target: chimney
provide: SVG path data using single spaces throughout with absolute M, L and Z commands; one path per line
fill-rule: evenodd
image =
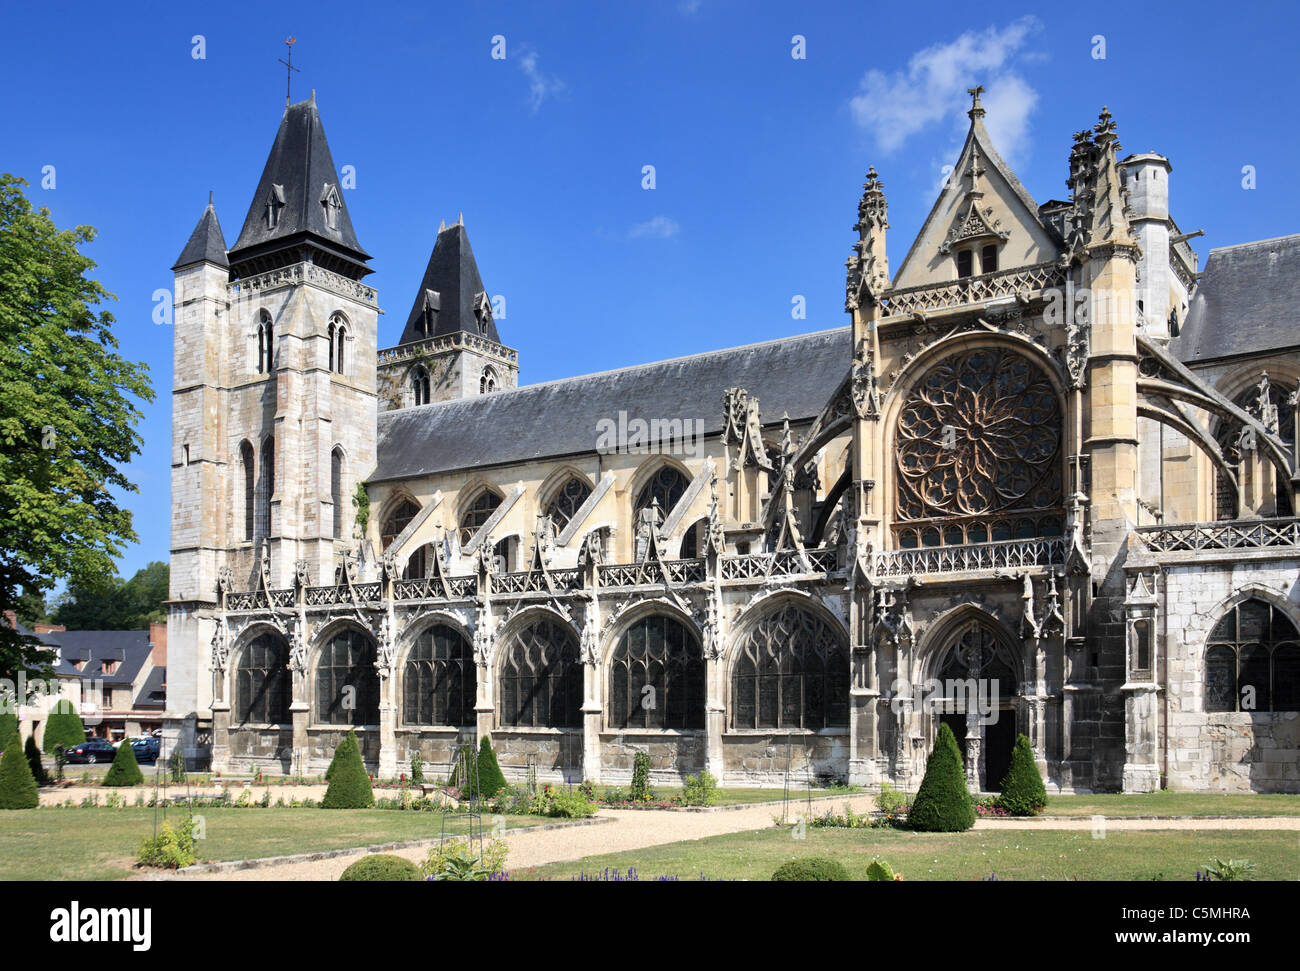
M 167 623 L 150 622 L 149 633 L 149 638 L 152 649 L 151 660 L 154 667 L 165 667 L 167 662 Z
M 3 613 L 4 623 L 12 630 L 16 630 L 18 625 L 15 611 L 11 610 L 5 610 Z
M 34 625 L 34 634 L 41 635 L 62 632 L 66 632 L 67 629 L 65 625 L 54 625 L 39 623 Z

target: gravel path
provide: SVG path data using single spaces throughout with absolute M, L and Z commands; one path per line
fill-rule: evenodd
M 516 829 L 508 832 L 505 837 L 510 847 L 508 869 L 516 870 L 595 855 L 635 850 L 657 845 L 771 827 L 782 807 L 769 804 L 722 812 L 686 812 L 602 810 L 600 815 L 613 821 L 604 824 L 539 831 Z M 360 852 L 340 857 L 242 870 L 157 877 L 139 876 L 134 879 L 215 880 L 336 880 L 345 868 L 365 854 Z M 1108 830 L 1300 830 L 1300 817 L 1253 817 L 1229 819 L 1138 819 L 1108 818 L 1105 824 Z M 1093 830 L 1092 818 L 1048 818 L 1032 819 L 981 819 L 976 822 L 976 830 Z M 838 812 L 846 802 L 857 812 L 866 812 L 875 807 L 871 795 L 857 795 L 821 804 Z M 428 846 L 389 851 L 415 861 L 424 860 Z M 791 814 L 798 814 L 804 806 L 793 804 Z

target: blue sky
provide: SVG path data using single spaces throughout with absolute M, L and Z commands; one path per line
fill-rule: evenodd
M 0 75 L 7 100 L 0 169 L 27 177 L 35 204 L 49 206 L 58 225 L 93 224 L 98 278 L 120 298 L 112 308 L 125 355 L 149 363 L 159 397 L 144 409 L 144 452 L 128 470 L 141 492 L 128 498 L 140 537 L 118 564 L 124 577 L 168 552 L 171 332 L 152 323 L 152 293 L 171 284 L 170 268 L 213 190 L 228 244 L 237 236 L 284 107 L 283 38 L 295 35 L 294 101 L 315 89 L 336 164 L 356 166 L 357 186 L 345 197 L 360 241 L 371 254 L 382 308 L 381 347 L 396 342 L 441 220 L 464 216 L 488 291 L 507 298 L 501 338 L 519 351 L 526 383 L 842 325 L 844 267 L 865 170 L 877 166 L 890 201 L 890 256 L 896 268 L 929 208 L 965 131 L 966 87 L 983 82 L 992 136 L 1036 201 L 1063 197 L 1070 138 L 1109 104 L 1126 152 L 1158 150 L 1172 159 L 1172 212 L 1184 231 L 1205 229 L 1199 250 L 1297 232 L 1296 7 L 1282 4 L 1088 4 L 1089 10 L 1034 13 L 1035 5 L 973 4 L 743 3 L 738 0 L 666 0 L 662 3 L 452 2 L 406 6 L 315 1 L 309 4 L 10 5 Z M 791 319 L 794 296 L 806 298 L 807 319 Z M 493 36 L 505 36 L 506 59 L 492 59 Z M 1256 189 L 1241 188 L 1246 165 L 1255 166 Z M 655 166 L 656 188 L 642 189 L 645 165 Z M 40 188 L 46 165 L 55 166 L 55 188 Z M 795 34 L 804 37 L 805 58 L 792 57 Z

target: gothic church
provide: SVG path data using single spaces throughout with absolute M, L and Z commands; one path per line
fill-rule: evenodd
M 847 267 L 846 327 L 540 384 L 519 385 L 519 353 L 504 343 L 463 222 L 440 229 L 396 346 L 378 347 L 378 302 L 314 98 L 287 107 L 239 234 L 229 247 L 210 203 L 176 262 L 170 616 L 166 727 L 196 767 L 320 772 L 351 728 L 374 772 L 396 777 L 417 753 L 438 772 L 463 740 L 490 734 L 507 777 L 625 783 L 637 752 L 648 752 L 660 784 L 707 768 L 726 785 L 780 785 L 787 777 L 915 787 L 941 723 L 955 729 L 972 789 L 997 790 L 1017 734 L 1027 735 L 1051 791 L 1300 791 L 1300 522 L 1296 515 L 1300 235 L 1211 250 L 1204 267 L 1169 210 L 1171 161 L 1155 153 L 1123 155 L 1108 111 L 1064 145 L 1068 199 L 1037 204 L 991 144 L 976 88 L 964 146 L 931 212 L 891 274 L 885 185 L 868 172 Z M 596 423 L 626 411 L 649 439 L 601 449 Z M 689 449 L 673 419 L 697 417 L 701 441 Z

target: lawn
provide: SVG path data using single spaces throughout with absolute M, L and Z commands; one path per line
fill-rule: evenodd
M 807 830 L 804 840 L 795 840 L 791 830 L 771 828 L 672 844 L 510 872 L 510 879 L 575 879 L 579 874 L 600 875 L 607 867 L 625 875 L 633 866 L 643 881 L 669 876 L 685 880 L 711 879 L 768 880 L 776 867 L 797 856 L 824 856 L 841 861 L 854 879 L 861 879 L 874 856 L 878 854 L 909 880 L 981 880 L 995 874 L 998 880 L 1190 880 L 1212 857 L 1250 859 L 1258 863 L 1257 880 L 1294 880 L 1300 877 L 1300 848 L 1295 831 L 1110 831 L 1104 839 L 1093 839 L 1089 831 L 974 831 L 958 834 L 921 834 L 892 830 Z
M 1300 816 L 1300 795 L 1282 794 L 1206 794 L 1161 791 L 1144 794 L 1113 794 L 1066 796 L 1051 796 L 1044 814 L 1055 816 L 1081 816 L 1102 815 L 1114 817 L 1139 816 L 1210 816 L 1217 815 L 1250 817 L 1269 816 Z
M 153 834 L 154 810 L 142 808 L 104 809 L 44 808 L 0 812 L 0 880 L 118 879 L 130 875 L 141 838 Z M 206 837 L 196 845 L 199 861 L 243 859 L 363 846 L 387 842 L 438 838 L 443 821 L 440 813 L 382 810 L 271 809 L 201 809 L 195 813 L 205 818 Z M 536 825 L 555 821 L 541 817 L 505 817 L 507 827 Z M 464 821 L 448 819 L 448 831 L 464 832 Z M 484 816 L 485 833 L 492 825 L 492 817 Z M 181 815 L 170 809 L 169 819 Z
M 711 805 L 733 805 L 772 802 L 781 802 L 783 798 L 783 788 L 717 788 L 715 801 Z M 656 800 L 667 800 L 681 795 L 684 790 L 680 787 L 651 786 Z M 829 796 L 844 796 L 862 793 L 860 791 L 814 789 L 810 792 L 814 799 Z M 792 803 L 802 801 L 806 802 L 809 796 L 808 787 L 797 787 L 792 785 L 789 796 Z M 596 791 L 603 795 L 616 788 L 621 789 L 624 794 L 628 793 L 629 786 L 611 786 L 603 785 L 595 787 Z

